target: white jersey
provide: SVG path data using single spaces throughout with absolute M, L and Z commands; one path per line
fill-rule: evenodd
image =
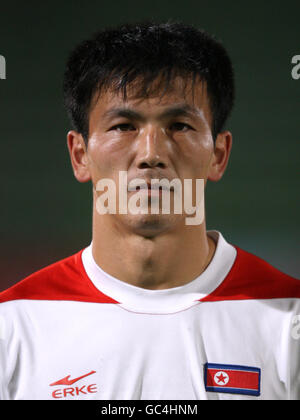
M 162 290 L 147 290 L 133 286 L 110 276 L 95 263 L 90 246 L 72 256 L 42 269 L 0 294 L 0 400 L 40 399 L 155 400 L 263 399 L 300 399 L 300 281 L 282 273 L 260 258 L 228 243 L 219 231 L 207 231 L 217 244 L 215 253 L 209 265 L 199 277 L 184 286 Z

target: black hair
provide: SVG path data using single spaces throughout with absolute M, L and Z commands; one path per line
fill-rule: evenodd
M 146 97 L 153 93 L 153 83 L 160 76 L 159 90 L 167 91 L 171 87 L 175 77 L 179 76 L 186 81 L 191 79 L 194 87 L 195 80 L 199 79 L 206 84 L 210 108 L 212 115 L 212 125 L 211 129 L 214 140 L 223 128 L 233 106 L 235 94 L 233 70 L 231 60 L 222 44 L 206 32 L 189 25 L 178 22 L 155 23 L 150 20 L 138 23 L 124 24 L 117 27 L 103 29 L 94 34 L 91 38 L 80 43 L 71 53 L 67 61 L 63 84 L 64 103 L 73 127 L 77 132 L 81 133 L 87 143 L 89 135 L 89 116 L 92 100 L 96 91 L 100 95 L 103 90 L 112 89 L 116 92 L 122 92 L 125 100 L 129 83 L 139 80 L 139 97 Z

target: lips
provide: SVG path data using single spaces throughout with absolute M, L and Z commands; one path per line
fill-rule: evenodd
M 131 192 L 136 192 L 142 190 L 147 190 L 148 192 L 157 191 L 161 191 L 163 190 L 168 191 L 173 190 L 173 187 L 171 187 L 171 189 L 164 185 L 161 185 L 157 183 L 152 183 L 147 182 L 145 186 L 145 184 L 139 184 L 131 186 L 128 186 L 128 191 Z

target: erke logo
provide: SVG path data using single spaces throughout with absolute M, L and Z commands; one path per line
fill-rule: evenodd
M 6 79 L 6 61 L 4 56 L 0 55 L 0 79 Z
M 74 388 L 70 386 L 82 379 L 95 373 L 97 371 L 92 371 L 88 373 L 79 377 L 73 379 L 69 379 L 70 375 L 67 376 L 55 382 L 50 384 L 50 386 L 55 386 L 62 385 L 69 386 L 66 388 L 59 388 L 52 392 L 52 397 L 57 399 L 60 398 L 64 398 L 68 396 L 75 397 L 75 396 L 84 395 L 91 393 L 97 393 L 97 384 L 84 385 L 80 387 L 75 386 Z
M 296 80 L 300 79 L 300 55 L 295 55 L 294 57 L 293 55 L 291 62 L 293 64 L 297 64 L 293 67 L 291 75 L 293 79 Z

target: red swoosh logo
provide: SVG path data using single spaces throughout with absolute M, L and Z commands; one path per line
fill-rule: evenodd
M 92 374 L 96 373 L 96 371 L 92 371 L 86 374 L 71 380 L 69 379 L 71 375 L 69 375 L 65 377 L 58 381 L 51 384 L 50 385 L 50 386 L 61 385 L 71 385 L 80 380 Z

